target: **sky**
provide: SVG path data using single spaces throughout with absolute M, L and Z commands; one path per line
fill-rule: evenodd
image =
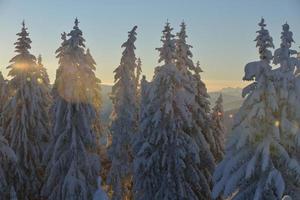
M 152 79 L 154 68 L 160 65 L 158 61 L 158 52 L 154 49 L 161 46 L 161 32 L 167 20 L 171 23 L 175 33 L 179 31 L 180 22 L 184 21 L 187 25 L 188 43 L 192 45 L 193 58 L 195 62 L 199 60 L 204 71 L 202 78 L 211 92 L 227 87 L 240 87 L 246 84 L 242 80 L 245 64 L 252 61 L 258 60 L 258 55 L 254 40 L 258 29 L 257 25 L 261 17 L 265 18 L 270 33 L 274 40 L 275 48 L 279 47 L 282 24 L 288 22 L 294 34 L 295 43 L 292 48 L 299 50 L 300 42 L 300 0 L 184 0 L 84 0 L 0 0 L 0 69 L 5 76 L 8 72 L 5 67 L 9 65 L 9 61 L 15 54 L 13 45 L 17 38 L 16 33 L 20 31 L 22 20 L 25 20 L 32 42 L 32 53 L 36 55 L 41 54 L 51 80 L 53 83 L 58 65 L 55 53 L 61 42 L 60 35 L 64 31 L 68 33 L 72 28 L 76 16 L 80 22 L 79 26 L 83 32 L 86 43 L 97 63 L 96 75 L 106 84 L 113 84 L 113 71 L 119 64 L 122 51 L 121 44 L 127 40 L 127 33 L 134 25 L 138 25 L 136 47 L 136 55 L 142 59 L 143 65 L 143 73 L 148 80 Z

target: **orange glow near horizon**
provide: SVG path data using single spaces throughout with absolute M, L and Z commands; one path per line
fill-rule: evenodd
M 221 89 L 230 87 L 233 88 L 242 88 L 249 84 L 249 82 L 245 82 L 241 80 L 242 81 L 232 80 L 203 80 L 206 85 L 207 89 L 209 92 L 220 91 Z
M 230 87 L 233 88 L 242 88 L 249 84 L 249 82 L 242 81 L 228 80 L 203 80 L 207 88 L 208 92 L 213 92 L 220 91 L 222 89 Z M 110 82 L 106 82 L 102 81 L 103 86 L 104 85 L 108 85 L 111 86 L 115 83 Z M 150 81 L 149 79 L 148 81 Z

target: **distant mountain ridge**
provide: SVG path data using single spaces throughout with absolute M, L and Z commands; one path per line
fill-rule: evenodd
M 241 96 L 242 89 L 240 88 L 236 88 L 226 87 L 228 88 L 224 88 L 219 91 L 215 92 L 209 92 L 210 98 L 211 106 L 214 106 L 215 102 L 217 99 L 220 93 L 222 93 L 223 97 L 223 103 L 224 111 L 227 112 L 233 110 L 237 110 L 241 105 L 243 101 L 243 99 Z M 102 96 L 102 114 L 101 112 L 102 121 L 105 123 L 109 122 L 109 117 L 112 110 L 112 103 L 110 99 L 110 94 L 112 89 L 111 85 L 102 84 L 102 88 L 101 92 Z
M 226 87 L 228 88 L 224 88 L 217 92 L 209 92 L 211 104 L 211 106 L 213 106 L 218 97 L 220 93 L 222 93 L 223 99 L 223 103 L 224 111 L 227 111 L 239 108 L 242 104 L 243 100 L 244 100 L 241 95 L 242 91 L 242 89 L 240 88 L 234 88 Z

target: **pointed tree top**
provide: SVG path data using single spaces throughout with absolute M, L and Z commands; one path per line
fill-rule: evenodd
M 77 16 L 75 19 L 74 25 L 75 23 L 75 27 L 78 27 L 79 23 Z
M 23 20 L 21 25 L 23 26 L 21 27 L 25 29 L 25 20 Z
M 203 72 L 203 71 L 200 66 L 200 62 L 198 61 L 197 61 L 195 69 L 195 73 L 198 74 L 202 72 Z
M 66 40 L 66 32 L 62 32 L 64 33 L 61 33 L 61 38 L 62 40 Z
M 183 21 L 180 25 L 181 29 L 179 30 L 181 31 L 176 34 L 179 38 L 180 39 L 184 41 L 185 41 L 187 37 L 186 32 L 186 25 Z
M 256 42 L 256 47 L 260 48 L 259 49 L 260 59 L 265 61 L 268 63 L 270 62 L 272 58 L 273 58 L 272 53 L 268 48 L 274 48 L 273 39 L 270 35 L 268 30 L 264 28 L 267 26 L 265 22 L 264 18 L 261 18 L 260 23 L 259 21 L 258 25 L 260 28 L 260 30 L 256 31 L 257 35 L 254 41 Z
M 141 59 L 140 58 L 139 56 L 137 60 L 138 65 L 141 65 L 142 63 Z
M 172 35 L 171 32 L 173 29 L 172 27 L 171 29 L 170 23 L 167 21 L 165 25 L 164 30 L 162 31 L 166 37 L 166 38 L 170 38 L 174 36 Z
M 288 23 L 286 21 L 286 23 L 282 25 L 283 30 L 285 31 L 289 31 L 289 27 L 290 28 Z
M 184 21 L 180 24 L 181 29 L 180 32 L 180 33 L 184 33 L 185 36 L 186 30 L 186 25 Z
M 25 25 L 24 19 L 21 24 L 22 28 L 21 27 L 21 31 L 16 34 L 18 37 L 17 41 L 14 43 L 15 47 L 15 52 L 19 53 L 17 54 L 21 54 L 24 56 L 26 53 L 26 60 L 28 57 L 28 61 L 31 60 L 36 60 L 35 56 L 31 55 L 28 54 L 30 54 L 29 50 L 31 49 L 31 45 L 30 45 L 32 41 L 31 40 L 29 37 L 29 34 Z M 16 56 L 9 61 L 11 62 L 15 62 L 20 61 L 20 57 L 18 55 Z M 24 62 L 24 61 L 25 60 L 21 61 Z
M 170 23 L 167 22 L 162 32 L 163 34 L 161 38 L 161 40 L 163 44 L 163 46 L 159 48 L 155 48 L 160 52 L 160 57 L 158 61 L 159 62 L 165 61 L 165 64 L 169 64 L 174 62 L 176 58 L 176 48 L 175 43 L 174 36 L 172 33 L 173 28 L 170 27 Z
M 260 23 L 259 21 L 258 25 L 263 28 L 264 27 L 266 26 L 264 18 L 262 16 Z
M 25 22 L 25 20 L 23 20 L 21 24 L 22 28 L 21 29 L 21 33 L 19 33 L 19 35 L 24 34 L 26 35 L 27 34 L 27 30 Z M 18 35 L 18 34 L 17 33 L 17 35 Z
M 222 103 L 223 105 L 223 100 L 222 93 L 220 93 L 216 101 L 215 102 L 215 106 L 213 108 L 213 118 L 216 120 L 223 120 L 224 112 L 223 106 Z
M 124 47 L 128 45 L 129 44 L 131 44 L 135 42 L 136 38 L 135 36 L 137 35 L 136 30 L 138 27 L 136 26 L 134 26 L 131 31 L 128 32 L 128 39 L 124 44 L 123 42 L 122 47 Z
M 165 28 L 164 32 L 173 30 L 174 29 L 170 27 L 170 22 L 169 24 L 168 19 L 165 26 Z
M 136 29 L 139 27 L 135 25 L 132 30 L 128 32 L 130 36 L 131 35 L 133 34 L 136 35 Z
M 122 44 L 121 47 L 125 47 L 126 48 L 123 53 L 123 56 L 126 51 L 127 53 L 127 48 L 129 48 L 133 50 L 134 48 L 135 50 L 135 47 L 134 42 L 136 41 L 136 37 L 137 33 L 136 32 L 137 26 L 135 26 L 130 30 L 132 31 L 128 31 L 128 37 L 127 41 Z
M 183 20 L 180 26 L 183 30 L 184 29 L 186 28 L 186 24 L 185 24 L 184 20 Z
M 281 34 L 281 39 L 282 41 L 281 46 L 284 47 L 290 48 L 292 44 L 293 42 L 294 44 L 293 35 L 292 31 L 290 31 L 290 27 L 288 23 L 286 21 L 286 23 L 282 25 L 282 30 L 283 30 Z

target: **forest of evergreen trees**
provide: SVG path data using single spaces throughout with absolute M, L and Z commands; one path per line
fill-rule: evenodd
M 30 53 L 32 43 L 24 21 L 15 43 L 15 55 L 9 62 L 7 80 L 0 72 L 0 200 L 188 200 L 263 200 L 300 199 L 300 55 L 296 50 L 292 50 L 293 35 L 287 22 L 282 26 L 281 43 L 275 51 L 270 51 L 276 47 L 262 17 L 255 40 L 258 51 L 258 61 L 251 62 L 246 65 L 243 80 L 251 83 L 243 89 L 244 103 L 234 117 L 234 124 L 228 135 L 225 135 L 223 101 L 221 93 L 216 102 L 211 103 L 206 86 L 201 77 L 202 69 L 199 62 L 193 62 L 192 47 L 187 41 L 186 23 L 181 23 L 179 32 L 175 34 L 168 21 L 163 28 L 160 47 L 156 49 L 159 53 L 159 66 L 155 68 L 153 78 L 148 81 L 142 74 L 142 60 L 135 55 L 138 26 L 134 26 L 128 33 L 128 39 L 120 46 L 123 50 L 119 66 L 114 71 L 114 83 L 110 97 L 113 104 L 109 128 L 109 143 L 106 147 L 100 144 L 100 138 L 105 130 L 100 118 L 101 106 L 101 80 L 95 76 L 96 63 L 86 43 L 76 17 L 72 31 L 61 34 L 61 44 L 55 52 L 58 63 L 55 80 L 51 85 L 41 54 L 37 56 Z

